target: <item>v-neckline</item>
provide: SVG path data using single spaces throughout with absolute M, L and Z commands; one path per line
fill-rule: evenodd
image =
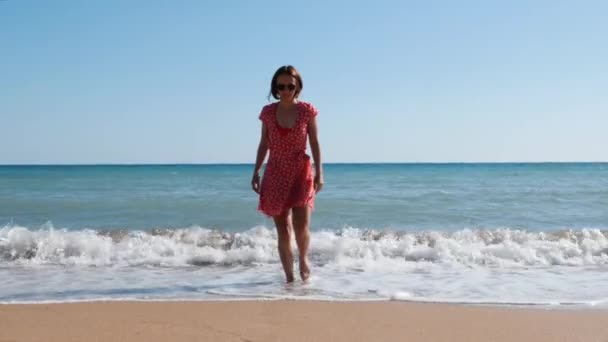
M 299 106 L 300 102 L 299 101 L 294 105 L 296 106 L 295 111 L 296 116 L 294 122 L 294 126 L 292 127 L 284 127 L 279 123 L 278 116 L 278 109 L 279 103 L 277 102 L 275 106 L 275 109 L 274 116 L 276 124 L 281 130 L 288 131 L 294 129 L 297 125 L 300 114 Z

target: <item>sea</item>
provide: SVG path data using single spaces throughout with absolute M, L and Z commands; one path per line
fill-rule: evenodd
M 286 284 L 277 252 L 277 236 L 272 220 L 257 211 L 258 196 L 250 187 L 253 164 L 201 165 L 60 165 L 0 166 L 0 303 L 37 303 L 138 300 L 147 301 L 182 300 L 268 300 L 281 299 L 343 301 L 381 300 L 559 308 L 608 308 L 608 163 L 476 163 L 334 164 L 324 164 L 325 187 L 317 196 L 311 222 L 310 264 L 313 272 L 309 281 Z

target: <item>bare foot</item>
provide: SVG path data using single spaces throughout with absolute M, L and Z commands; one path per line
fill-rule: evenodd
M 299 266 L 300 270 L 300 274 L 301 278 L 303 281 L 307 281 L 309 279 L 310 275 L 310 270 L 308 266 L 308 262 L 306 259 L 302 259 L 300 262 Z
M 286 282 L 289 283 L 293 283 L 295 280 L 295 278 L 293 274 L 286 274 Z

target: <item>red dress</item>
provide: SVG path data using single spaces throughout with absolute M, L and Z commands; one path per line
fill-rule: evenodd
M 278 216 L 290 208 L 307 206 L 314 208 L 314 192 L 312 167 L 310 158 L 306 153 L 308 125 L 311 118 L 317 115 L 317 111 L 312 104 L 299 101 L 296 105 L 296 119 L 294 128 L 284 128 L 280 126 L 276 118 L 278 103 L 273 103 L 263 107 L 259 118 L 267 127 L 270 156 L 266 165 L 261 185 L 258 210 L 268 216 Z

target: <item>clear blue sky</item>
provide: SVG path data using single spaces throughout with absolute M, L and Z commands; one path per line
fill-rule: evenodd
M 293 63 L 305 78 L 302 99 L 314 103 L 319 111 L 320 141 L 325 162 L 415 162 L 608 161 L 608 1 L 374 1 L 359 5 L 354 2 L 296 1 L 36 1 L 0 0 L 0 164 L 25 163 L 253 163 L 260 132 L 259 111 L 266 102 L 270 79 L 277 66 Z

